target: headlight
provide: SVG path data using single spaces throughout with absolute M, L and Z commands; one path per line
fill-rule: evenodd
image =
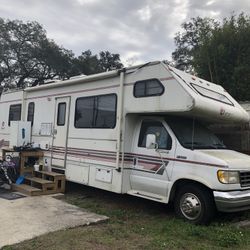
M 217 173 L 218 180 L 222 183 L 225 184 L 236 184 L 240 182 L 239 179 L 239 172 L 235 171 L 227 171 L 219 170 Z

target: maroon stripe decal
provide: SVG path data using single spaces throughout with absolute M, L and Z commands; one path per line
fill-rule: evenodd
M 215 164 L 203 162 L 193 161 L 180 159 L 174 158 L 165 158 L 164 156 L 163 160 L 171 161 L 180 162 L 191 164 L 201 165 L 215 167 L 219 167 L 226 168 L 227 166 L 225 165 Z M 142 157 L 144 161 L 145 160 L 148 160 L 152 162 L 153 160 L 158 161 L 156 160 L 161 161 L 161 159 L 160 157 L 144 155 L 140 154 L 130 153 L 126 153 L 125 152 L 124 157 L 130 158 L 128 157 L 133 157 L 129 160 L 128 158 L 127 161 L 132 161 L 134 157 Z M 77 150 L 70 150 L 69 153 L 71 154 L 75 154 L 83 156 L 89 156 L 94 155 L 92 152 L 92 154 L 83 150 L 87 150 L 85 149 L 83 149 L 77 148 Z M 109 158 L 113 158 L 112 155 L 107 155 L 100 153 L 98 154 L 100 155 L 95 155 L 95 157 L 101 158 L 103 157 L 104 159 L 108 157 Z M 104 152 L 112 154 L 112 152 L 110 151 L 104 151 L 92 150 L 88 150 L 86 151 L 100 152 Z M 113 153 L 117 153 L 115 152 L 113 151 Z
M 53 155 L 57 154 L 58 155 L 65 155 L 65 152 L 53 151 L 52 150 Z
M 87 154 L 95 153 L 98 154 L 106 155 L 111 156 L 109 155 L 116 156 L 116 152 L 112 151 L 108 151 L 94 150 L 88 149 L 72 148 L 67 148 L 67 152 L 75 152 Z M 53 150 L 57 150 L 62 151 L 66 149 L 63 147 L 53 147 Z
M 228 167 L 226 165 L 214 164 L 203 162 L 193 161 L 180 159 L 174 158 L 165 158 L 165 157 L 161 159 L 166 160 L 173 161 L 182 162 L 183 162 L 191 164 L 203 165 L 216 167 L 220 167 L 224 168 Z M 146 157 L 144 156 L 148 157 L 145 155 L 130 153 L 129 153 L 130 155 L 137 156 L 141 156 L 144 157 L 142 156 Z M 161 158 L 159 157 L 158 157 L 159 159 Z
M 53 159 L 56 160 L 60 160 L 64 161 L 64 158 L 62 158 L 52 157 L 52 161 Z
M 167 81 L 175 79 L 173 76 L 169 76 L 171 77 L 161 78 L 159 79 L 162 81 Z
M 93 153 L 81 151 L 75 151 L 69 150 L 71 151 L 67 151 L 68 155 L 76 155 L 84 157 L 93 157 L 107 159 L 111 159 L 115 161 L 116 160 L 116 156 L 115 154 L 111 154 L 95 153 L 95 152 Z M 155 164 L 160 164 L 162 163 L 161 159 L 154 160 L 149 157 L 147 158 L 140 158 L 140 162 L 142 162 L 150 165 Z M 128 162 L 132 162 L 133 161 L 133 157 L 124 157 L 124 160 Z M 54 150 L 51 152 L 59 153 L 63 154 L 65 152 L 61 150 Z M 120 157 L 120 162 L 121 160 L 121 155 Z
M 67 155 L 71 156 L 69 155 L 74 155 L 88 157 L 92 157 L 100 159 L 111 159 L 115 161 L 116 159 L 113 157 L 104 156 L 92 155 L 86 155 L 78 153 L 70 153 Z
M 79 148 L 68 147 L 67 150 L 69 152 L 73 152 L 90 153 L 96 153 L 106 155 L 112 155 L 116 156 L 116 152 L 114 151 L 95 150 L 91 149 Z M 124 157 L 128 158 L 132 158 L 132 160 L 135 156 L 139 156 L 150 160 L 161 160 L 161 158 L 156 156 L 152 156 L 137 154 L 128 153 L 124 153 Z M 65 150 L 65 147 L 53 147 L 53 150 Z M 120 151 L 120 158 L 122 154 Z
M 8 147 L 9 145 L 9 141 L 5 141 L 3 138 L 0 142 L 0 148 L 4 147 L 4 146 Z
M 143 162 L 140 162 L 140 165 L 144 167 L 142 170 L 148 170 L 154 172 L 158 170 L 161 166 L 162 165 L 151 164 Z M 102 161 L 115 163 L 116 161 L 116 159 L 115 158 L 101 157 L 89 156 L 84 157 L 87 159 L 94 160 L 100 160 L 98 161 L 102 160 Z M 70 154 L 67 156 L 79 156 L 79 154 Z M 131 163 L 131 161 L 128 162 Z M 125 160 L 124 162 L 126 162 Z
M 105 157 L 90 156 L 85 156 L 84 158 L 92 160 L 100 160 L 108 162 L 112 162 L 115 163 L 116 161 L 116 159 L 115 158 Z M 74 156 L 72 157 L 77 156 L 81 156 L 83 155 L 75 154 L 68 154 L 69 157 L 72 156 L 70 157 Z

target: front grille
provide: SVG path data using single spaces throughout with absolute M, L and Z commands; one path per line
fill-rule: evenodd
M 240 172 L 240 181 L 241 187 L 249 187 L 250 185 L 250 173 L 249 171 L 247 172 Z

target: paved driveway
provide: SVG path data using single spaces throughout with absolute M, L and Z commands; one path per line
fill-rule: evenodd
M 11 245 L 22 241 L 27 240 L 46 233 L 73 227 L 87 225 L 103 221 L 108 219 L 107 217 L 84 211 L 77 207 L 69 204 L 61 200 L 56 199 L 51 196 L 37 196 L 35 197 L 27 197 L 11 201 L 0 198 L 0 248 L 7 245 Z

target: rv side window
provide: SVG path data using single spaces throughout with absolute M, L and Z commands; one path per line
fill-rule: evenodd
M 64 101 L 63 103 L 59 103 L 58 105 L 57 120 L 57 125 L 59 126 L 63 126 L 65 125 L 66 109 L 66 104 Z
M 199 94 L 203 96 L 220 102 L 230 105 L 234 106 L 234 104 L 224 95 L 215 91 L 211 90 L 201 86 L 191 83 L 192 87 L 197 90 Z
M 116 106 L 117 98 L 115 94 L 111 94 L 107 95 L 104 95 L 88 97 L 84 97 L 78 98 L 76 102 L 75 117 L 75 127 L 78 128 L 114 128 L 116 124 Z
M 141 127 L 140 135 L 139 136 L 138 147 L 146 147 L 146 138 L 148 134 L 155 134 L 156 137 L 156 141 L 159 149 L 163 149 L 170 150 L 172 146 L 172 140 L 170 136 L 165 128 L 161 122 L 153 121 L 143 121 Z
M 161 82 L 157 79 L 147 79 L 149 80 L 138 81 L 135 83 L 134 88 L 134 96 L 138 98 L 142 97 L 159 96 L 163 94 L 164 92 L 164 87 Z
M 34 112 L 35 106 L 34 102 L 31 102 L 30 104 L 29 102 L 28 109 L 27 121 L 30 121 L 31 122 L 31 126 L 33 126 L 34 118 Z
M 21 104 L 17 104 L 15 105 L 10 105 L 9 112 L 9 119 L 8 124 L 10 127 L 10 122 L 13 121 L 20 121 L 21 119 Z

